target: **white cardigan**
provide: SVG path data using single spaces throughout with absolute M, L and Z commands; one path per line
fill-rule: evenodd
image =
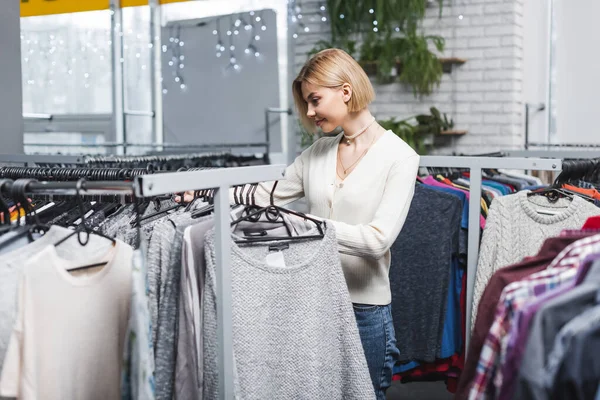
M 390 247 L 396 239 L 406 219 L 412 198 L 419 165 L 419 157 L 415 151 L 391 131 L 387 132 L 379 138 L 344 181 L 336 184 L 337 149 L 343 134 L 321 138 L 306 150 L 286 169 L 285 180 L 279 181 L 274 194 L 275 204 L 282 206 L 302 197 L 306 197 L 310 214 L 324 219 L 335 228 L 342 267 L 353 303 L 387 305 L 392 301 L 389 281 Z M 255 194 L 256 202 L 260 205 L 269 204 L 272 182 L 259 184 Z

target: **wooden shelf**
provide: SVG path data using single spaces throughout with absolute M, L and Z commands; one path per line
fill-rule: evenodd
M 462 65 L 468 61 L 465 58 L 451 57 L 446 58 L 444 57 L 439 58 L 442 65 L 443 73 L 451 73 L 454 66 L 458 66 Z M 368 76 L 376 76 L 379 64 L 377 61 L 361 61 L 359 63 L 364 69 Z M 402 62 L 396 62 L 396 68 L 397 74 L 401 73 L 402 66 Z
M 451 73 L 454 66 L 457 66 L 462 65 L 467 62 L 467 60 L 462 58 L 452 57 L 447 58 L 441 57 L 443 58 L 439 58 L 439 59 L 442 64 L 442 66 L 444 73 Z
M 445 131 L 441 131 L 440 133 L 440 136 L 461 136 L 466 134 L 469 132 L 466 130 L 449 130 Z

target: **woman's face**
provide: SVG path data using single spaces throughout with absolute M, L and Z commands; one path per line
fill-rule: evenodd
M 302 82 L 301 88 L 303 97 L 307 104 L 307 116 L 311 119 L 315 121 L 316 126 L 320 128 L 326 133 L 334 131 L 338 126 L 342 126 L 348 114 L 347 102 L 350 100 L 351 92 L 349 85 L 345 85 L 339 88 L 330 88 L 319 86 L 306 82 Z

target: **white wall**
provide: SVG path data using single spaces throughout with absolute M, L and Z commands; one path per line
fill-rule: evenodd
M 524 4 L 524 29 L 523 42 L 524 46 L 523 55 L 523 97 L 525 102 L 531 105 L 529 113 L 529 143 L 547 143 L 549 136 L 549 72 L 550 50 L 550 10 L 551 0 L 527 0 Z M 542 104 L 546 107 L 544 111 L 537 111 L 536 106 Z
M 556 103 L 556 125 L 552 143 L 575 143 L 600 144 L 600 129 L 597 119 L 600 109 L 600 54 L 599 50 L 600 36 L 600 25 L 597 20 L 600 13 L 600 0 L 580 0 L 574 1 L 554 0 L 556 33 L 555 60 L 556 85 L 552 88 L 553 94 L 553 99 Z
M 0 137 L 2 142 L 0 152 L 8 154 L 23 153 L 23 129 L 22 106 L 21 56 L 20 33 L 20 2 L 15 0 L 3 2 L 0 14 L 0 94 L 0 120 L 2 124 L 0 131 Z
M 429 9 L 423 25 L 427 34 L 440 34 L 446 38 L 446 50 L 443 55 L 468 59 L 465 64 L 456 68 L 452 74 L 444 74 L 441 85 L 431 96 L 415 99 L 410 88 L 398 83 L 375 86 L 377 98 L 371 108 L 378 118 L 398 117 L 403 118 L 426 111 L 434 105 L 442 112 L 448 113 L 455 121 L 455 129 L 470 131 L 463 137 L 439 140 L 437 153 L 464 153 L 475 154 L 506 149 L 523 148 L 523 121 L 524 113 L 523 92 L 524 0 L 476 0 L 462 1 L 454 0 L 444 4 L 443 18 L 439 19 L 437 6 Z M 315 22 L 309 23 L 310 33 L 299 32 L 296 50 L 296 66 L 298 71 L 307 58 L 306 54 L 318 40 L 329 38 L 329 25 L 316 18 Z M 321 4 L 319 0 L 304 0 L 302 5 L 305 24 L 310 17 L 319 16 L 318 9 Z

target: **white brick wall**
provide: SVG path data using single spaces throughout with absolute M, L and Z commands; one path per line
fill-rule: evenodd
M 377 97 L 371 109 L 378 118 L 403 118 L 426 111 L 433 105 L 454 119 L 456 129 L 470 131 L 465 137 L 437 138 L 435 153 L 478 153 L 521 147 L 523 142 L 523 67 L 523 0 L 470 0 L 462 4 L 445 4 L 441 20 L 436 6 L 430 9 L 423 25 L 427 34 L 441 34 L 446 40 L 446 49 L 443 56 L 466 58 L 468 63 L 454 68 L 452 74 L 444 74 L 441 85 L 431 96 L 415 99 L 410 87 L 397 83 L 386 85 L 375 85 Z M 304 21 L 310 29 L 309 33 L 300 32 L 296 45 L 296 67 L 298 71 L 306 60 L 306 54 L 319 39 L 329 39 L 329 26 L 321 21 L 317 10 L 321 3 L 317 0 L 304 0 L 302 4 Z

